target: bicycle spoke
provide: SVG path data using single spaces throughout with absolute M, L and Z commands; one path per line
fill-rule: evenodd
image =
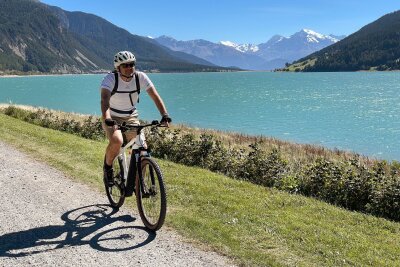
M 124 202 L 125 196 L 125 188 L 123 176 L 123 171 L 122 162 L 120 159 L 116 158 L 113 163 L 113 179 L 114 183 L 111 187 L 105 180 L 104 182 L 107 196 L 112 207 L 117 208 L 122 206 Z
M 145 192 L 147 195 L 142 201 L 145 208 L 146 217 L 148 218 L 150 223 L 153 224 L 157 223 L 159 216 L 161 205 L 161 199 L 156 195 L 158 194 L 152 194 L 151 190 L 150 190 L 152 187 L 155 192 L 155 188 L 159 185 L 155 184 L 152 184 L 152 180 L 154 180 L 154 174 L 152 178 L 152 166 L 148 164 L 146 170 L 144 178 L 143 176 Z

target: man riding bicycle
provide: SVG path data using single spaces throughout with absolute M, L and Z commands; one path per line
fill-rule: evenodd
M 114 64 L 115 70 L 105 76 L 101 84 L 101 107 L 103 123 L 103 129 L 105 130 L 109 143 L 106 149 L 103 171 L 105 180 L 111 185 L 113 184 L 113 173 L 112 164 L 115 158 L 118 154 L 123 141 L 123 136 L 120 130 L 117 129 L 116 123 L 124 123 L 134 125 L 139 125 L 138 113 L 135 107 L 139 101 L 139 96 L 141 89 L 147 92 L 154 102 L 162 117 L 161 121 L 166 127 L 171 121 L 163 101 L 151 81 L 145 73 L 135 70 L 136 58 L 130 51 L 120 51 L 114 57 Z M 135 131 L 125 132 L 125 136 L 128 141 L 137 136 Z

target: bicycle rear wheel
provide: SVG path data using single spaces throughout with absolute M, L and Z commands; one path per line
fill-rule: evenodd
M 113 162 L 113 176 L 114 184 L 110 187 L 107 182 L 103 177 L 103 181 L 105 186 L 106 194 L 111 206 L 114 208 L 118 208 L 122 206 L 124 202 L 125 198 L 125 192 L 124 175 L 124 171 L 122 163 L 122 159 L 118 157 L 116 157 Z
M 167 201 L 166 191 L 162 174 L 160 168 L 156 162 L 150 158 L 143 158 L 141 163 L 142 165 L 141 169 L 143 177 L 143 185 L 138 176 L 136 179 L 136 187 L 135 185 L 137 204 L 140 216 L 145 226 L 149 229 L 155 231 L 159 230 L 162 226 L 166 217 Z

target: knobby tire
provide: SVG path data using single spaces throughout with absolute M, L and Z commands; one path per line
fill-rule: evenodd
M 155 231 L 159 230 L 162 226 L 164 222 L 166 216 L 167 202 L 167 198 L 165 186 L 162 173 L 159 166 L 153 159 L 149 158 L 143 158 L 141 162 L 142 166 L 141 168 L 144 184 L 144 188 L 151 194 L 143 194 L 142 189 L 141 182 L 138 176 L 136 178 L 136 182 L 135 186 L 137 203 L 138 208 L 141 219 L 145 226 L 150 230 Z M 152 176 L 154 179 L 154 184 L 152 181 Z

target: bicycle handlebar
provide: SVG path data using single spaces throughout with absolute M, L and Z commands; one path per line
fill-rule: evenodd
M 124 121 L 122 124 L 118 124 L 117 122 L 116 126 L 118 127 L 118 130 L 120 130 L 123 132 L 127 131 L 131 129 L 137 129 L 137 132 L 140 132 L 143 128 L 150 127 L 167 127 L 158 121 L 157 120 L 153 120 L 150 124 L 138 125 L 132 125 L 126 124 Z

